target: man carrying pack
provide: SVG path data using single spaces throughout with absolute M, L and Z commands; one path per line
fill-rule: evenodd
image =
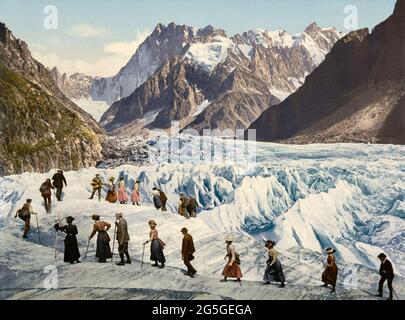
M 21 209 L 18 210 L 15 216 L 16 219 L 18 217 L 25 222 L 24 227 L 24 231 L 23 238 L 28 238 L 28 233 L 30 229 L 30 224 L 31 214 L 35 214 L 36 216 L 36 213 L 34 213 L 31 205 L 32 201 L 31 199 L 27 199 L 26 202 Z
M 41 193 L 42 198 L 43 196 L 44 201 L 44 205 L 47 213 L 50 213 L 52 202 L 51 204 L 52 189 L 56 188 L 52 185 L 51 180 L 52 179 L 46 179 L 46 180 L 41 186 L 39 190 Z

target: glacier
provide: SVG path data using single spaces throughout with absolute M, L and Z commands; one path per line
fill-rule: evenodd
M 83 298 L 164 298 L 183 299 L 209 297 L 244 299 L 371 299 L 370 293 L 376 293 L 379 263 L 376 257 L 380 252 L 385 252 L 393 263 L 396 274 L 394 288 L 402 300 L 405 296 L 405 256 L 404 252 L 405 222 L 405 146 L 340 144 L 302 146 L 247 142 L 255 147 L 256 153 L 238 152 L 242 144 L 213 138 L 212 161 L 198 155 L 181 162 L 158 162 L 142 167 L 126 165 L 111 169 L 90 168 L 65 173 L 68 181 L 63 203 L 54 203 L 52 215 L 46 215 L 38 189 L 41 183 L 53 174 L 28 173 L 0 178 L 0 287 L 7 289 L 0 296 L 7 299 L 66 298 L 78 293 Z M 78 265 L 68 266 L 62 263 L 62 239 L 57 244 L 58 258 L 54 259 L 54 224 L 57 217 L 75 216 L 79 232 L 79 245 L 83 256 L 92 224 L 90 216 L 95 213 L 101 214 L 102 219 L 112 222 L 116 212 L 122 212 L 128 221 L 131 239 L 129 252 L 135 261 L 133 265 L 124 270 L 134 277 L 129 281 L 123 280 L 119 266 L 99 266 L 94 260 L 95 242 L 91 243 L 87 262 Z M 98 172 L 106 183 L 111 176 L 125 178 L 129 194 L 136 178 L 141 181 L 142 206 L 120 205 L 88 200 L 91 188 L 90 181 Z M 147 222 L 151 217 L 157 221 L 159 234 L 166 243 L 167 269 L 162 271 L 151 270 L 146 263 L 141 271 L 139 267 L 142 254 L 142 243 L 148 236 Z M 265 289 L 260 284 L 267 257 L 263 239 L 275 239 L 287 280 L 286 292 L 272 287 Z M 241 267 L 246 285 L 240 289 L 235 284 L 220 285 L 218 281 L 224 264 L 225 245 L 224 238 L 228 234 L 234 235 L 236 248 L 242 259 Z M 322 269 L 322 251 L 329 246 L 335 247 L 339 271 L 337 296 L 333 296 L 319 288 Z M 184 268 L 179 253 L 181 242 L 180 229 L 186 225 L 195 240 L 197 251 L 194 264 L 199 273 L 195 279 L 188 279 L 179 272 Z M 157 135 L 148 142 L 151 154 L 166 150 L 168 142 L 174 153 L 188 155 L 204 138 L 182 135 L 176 141 Z M 21 222 L 13 216 L 26 199 L 32 197 L 34 210 L 38 212 L 41 228 L 41 245 L 36 236 L 35 220 L 28 241 L 21 239 Z M 186 220 L 177 215 L 178 195 L 181 191 L 196 198 L 200 205 L 197 219 Z M 43 268 L 49 265 L 56 265 L 60 274 L 59 289 L 52 294 L 43 289 Z M 154 211 L 151 193 L 152 186 L 159 186 L 168 196 L 168 214 Z M 219 161 L 213 153 L 223 144 L 235 151 L 233 160 Z M 104 280 L 94 286 L 94 271 L 105 273 L 112 284 Z M 31 274 L 21 278 L 22 271 L 29 269 Z M 113 290 L 119 291 L 115 297 Z

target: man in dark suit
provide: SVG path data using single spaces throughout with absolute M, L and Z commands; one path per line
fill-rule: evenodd
M 62 192 L 64 184 L 66 187 L 67 185 L 66 179 L 65 177 L 62 170 L 58 170 L 57 173 L 55 173 L 52 179 L 53 181 L 53 185 L 56 189 L 56 196 L 58 201 L 62 201 Z
M 182 258 L 184 262 L 184 263 L 187 267 L 188 272 L 185 274 L 191 277 L 194 277 L 197 272 L 191 264 L 190 262 L 194 259 L 193 253 L 195 252 L 194 242 L 192 237 L 188 232 L 187 228 L 182 228 L 181 232 L 182 232 L 183 236 L 182 247 Z
M 116 223 L 117 233 L 116 238 L 118 242 L 119 245 L 118 250 L 120 257 L 121 261 L 116 265 L 120 266 L 124 266 L 126 264 L 131 264 L 131 260 L 128 251 L 128 243 L 130 239 L 127 222 L 123 217 L 122 213 L 120 213 L 116 215 Z M 124 261 L 124 253 L 127 259 L 128 260 Z
M 393 289 L 392 285 L 394 277 L 394 273 L 392 264 L 391 263 L 387 258 L 387 256 L 383 253 L 382 253 L 377 257 L 379 258 L 381 262 L 380 271 L 379 271 L 381 278 L 379 282 L 379 286 L 378 293 L 376 296 L 381 297 L 383 297 L 383 286 L 385 281 L 387 280 L 389 291 L 389 296 L 388 300 L 392 300 L 393 298 Z

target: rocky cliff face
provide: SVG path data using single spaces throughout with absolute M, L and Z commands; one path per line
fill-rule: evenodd
M 405 0 L 399 0 L 392 16 L 376 27 L 371 34 L 367 29 L 352 32 L 337 43 L 325 60 L 306 80 L 305 84 L 296 92 L 279 105 L 270 108 L 250 127 L 257 130 L 258 139 L 264 141 L 282 141 L 298 143 L 329 142 L 355 142 L 392 143 L 405 144 L 405 138 Z
M 103 78 L 97 79 L 92 83 L 91 92 L 92 99 L 98 101 L 105 101 L 110 105 L 119 99 L 127 97 L 137 88 L 141 85 L 160 68 L 163 62 L 181 53 L 185 44 L 189 42 L 194 35 L 195 29 L 185 26 L 179 26 L 173 23 L 166 27 L 159 24 L 148 38 L 140 46 L 128 63 L 124 66 L 116 76 L 109 78 Z
M 254 30 L 229 38 L 223 30 L 218 30 L 210 26 L 198 30 L 185 26 L 176 26 L 172 24 L 166 27 L 159 25 L 145 43 L 171 43 L 170 54 L 160 55 L 155 64 L 156 70 L 150 70 L 150 74 L 138 88 L 126 97 L 114 103 L 101 119 L 101 124 L 109 131 L 126 134 L 132 130 L 161 128 L 165 129 L 170 127 L 171 121 L 179 121 L 181 129 L 190 128 L 200 131 L 204 129 L 245 129 L 270 105 L 278 103 L 301 85 L 306 77 L 320 62 L 342 34 L 333 29 L 321 29 L 314 23 L 302 33 L 294 37 L 283 31 L 272 32 L 263 30 Z M 146 45 L 141 45 L 134 57 L 145 56 Z M 158 52 L 167 51 L 160 44 Z M 156 41 L 159 33 L 160 40 Z
M 18 173 L 26 171 L 39 171 L 43 172 L 58 167 L 66 170 L 75 169 L 95 164 L 101 155 L 101 143 L 103 131 L 93 119 L 68 99 L 59 89 L 46 68 L 32 57 L 27 45 L 21 40 L 15 38 L 5 25 L 0 23 L 0 117 L 1 121 L 0 130 L 0 175 Z
M 91 87 L 93 82 L 97 78 L 80 73 L 75 73 L 71 75 L 67 75 L 66 73 L 62 74 L 59 71 L 55 66 L 50 72 L 53 79 L 56 83 L 59 88 L 65 95 L 67 97 L 72 100 L 73 99 L 77 100 L 82 99 L 90 99 L 91 95 Z

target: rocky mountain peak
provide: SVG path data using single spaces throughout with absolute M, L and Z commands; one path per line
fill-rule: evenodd
M 198 30 L 197 35 L 200 37 L 213 37 L 218 36 L 227 37 L 227 35 L 225 31 L 221 29 L 217 29 L 212 26 L 213 25 L 209 25 L 205 27 Z
M 304 31 L 304 33 L 306 33 L 310 35 L 316 35 L 322 30 L 318 25 L 316 22 L 314 22 L 310 24 Z

